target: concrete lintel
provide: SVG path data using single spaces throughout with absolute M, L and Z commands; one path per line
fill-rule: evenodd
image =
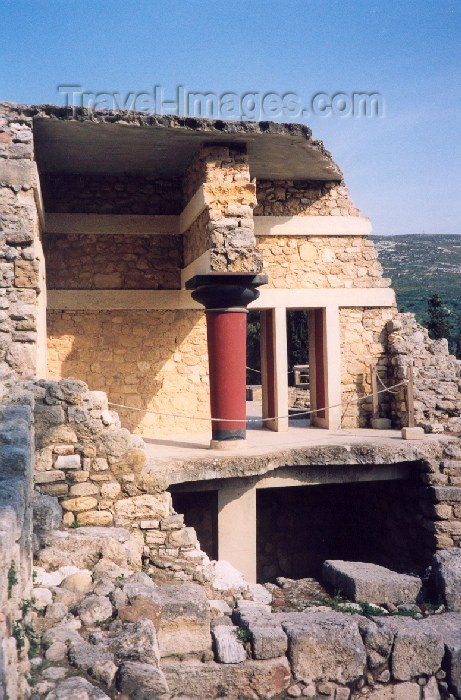
M 179 223 L 180 217 L 167 215 L 114 215 L 92 214 L 74 214 L 46 213 L 45 220 L 45 234 L 115 234 L 138 235 L 146 234 L 155 235 L 167 234 L 176 235 L 180 234 Z
M 185 290 L 48 290 L 48 308 L 54 310 L 85 310 L 152 309 L 198 309 L 202 308 L 198 303 L 194 302 L 189 291 Z M 389 288 L 344 289 L 340 288 L 314 289 L 269 289 L 263 287 L 259 298 L 248 307 L 252 309 L 285 308 L 321 308 L 362 307 L 366 308 L 395 306 L 395 292 Z
M 407 462 L 380 464 L 334 464 L 297 466 L 299 465 L 285 466 L 270 470 L 265 474 L 258 476 L 239 477 L 230 479 L 219 479 L 173 484 L 172 492 L 187 492 L 218 491 L 230 485 L 236 490 L 244 486 L 259 489 L 325 485 L 339 483 L 346 484 L 351 483 L 374 482 L 409 479 L 415 474 L 415 463 Z
M 255 236 L 368 236 L 372 230 L 371 222 L 367 217 L 357 216 L 254 216 Z
M 260 297 L 248 307 L 252 309 L 281 307 L 292 308 L 321 308 L 329 306 L 338 308 L 345 307 L 395 307 L 395 291 L 391 288 L 313 288 L 273 289 L 263 286 L 260 291 Z
M 207 204 L 204 185 L 201 185 L 194 194 L 184 208 L 179 217 L 179 229 L 181 233 L 184 233 L 199 216 L 205 208 Z

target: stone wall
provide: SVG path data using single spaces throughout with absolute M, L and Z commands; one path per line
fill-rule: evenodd
M 396 310 L 392 308 L 387 309 L 373 308 L 340 308 L 341 375 L 342 395 L 343 405 L 342 428 L 370 427 L 372 400 L 358 401 L 361 397 L 371 393 L 371 364 L 377 366 L 378 374 L 385 386 L 393 384 L 389 380 L 386 323 L 395 316 Z M 390 394 L 384 393 L 379 396 L 380 418 L 390 418 Z M 382 389 L 384 385 L 380 384 L 378 389 Z
M 67 527 L 90 526 L 114 526 L 136 531 L 144 540 L 144 558 L 147 565 L 151 564 L 157 572 L 166 571 L 172 577 L 179 580 L 201 579 L 201 566 L 207 557 L 200 549 L 195 532 L 184 526 L 183 516 L 174 513 L 170 493 L 161 490 L 145 468 L 147 459 L 143 440 L 122 427 L 117 413 L 110 411 L 106 394 L 96 391 L 89 391 L 85 383 L 75 380 L 49 381 L 41 380 L 34 385 L 36 446 L 35 485 L 40 493 L 57 497 L 64 512 L 63 525 Z
M 20 109 L 0 107 L 0 375 L 2 392 L 17 376 L 32 377 L 36 372 L 45 371 L 44 343 L 45 339 L 45 287 L 43 258 L 40 239 L 40 225 L 37 206 L 38 196 L 38 177 L 33 155 L 32 117 Z
M 28 695 L 25 677 L 29 669 L 28 652 L 33 641 L 29 626 L 29 611 L 32 587 L 32 516 L 30 504 L 33 470 L 33 441 L 31 399 L 26 393 L 21 396 L 17 394 L 15 399 L 25 404 L 4 404 L 0 406 L 0 591 L 0 697 L 11 700 Z
M 390 280 L 382 277 L 382 268 L 372 241 L 364 237 L 262 236 L 257 236 L 257 248 L 263 259 L 263 272 L 269 276 L 268 286 L 278 288 L 351 288 L 390 287 Z
M 423 427 L 426 432 L 452 432 L 461 435 L 461 361 L 449 354 L 447 340 L 430 340 L 427 329 L 417 323 L 413 314 L 400 314 L 387 324 L 390 377 L 395 384 L 406 378 L 408 365 L 413 364 L 414 382 L 414 405 L 416 425 Z M 397 426 L 408 425 L 408 416 L 405 387 L 401 387 L 392 398 L 392 420 Z
M 244 146 L 223 146 L 207 146 L 200 150 L 189 167 L 184 178 L 185 204 L 202 185 L 203 195 L 206 205 L 205 209 L 184 234 L 184 264 L 187 265 L 206 251 L 210 251 L 210 269 L 216 272 L 259 272 L 261 268 L 261 261 L 256 249 L 252 211 L 255 204 L 255 185 L 250 179 L 248 158 Z
M 48 212 L 61 213 L 115 214 L 122 215 L 132 214 L 137 215 L 179 215 L 182 208 L 182 199 L 181 182 L 176 178 L 168 180 L 139 175 L 129 174 L 116 175 L 87 173 L 83 174 L 59 174 L 43 174 L 41 178 L 45 207 Z
M 49 289 L 180 289 L 180 270 L 182 266 L 182 249 L 180 236 L 158 235 L 154 236 L 150 235 L 139 236 L 131 235 L 46 235 L 44 243 L 47 272 L 47 285 Z
M 205 318 L 202 312 L 189 310 L 137 311 L 124 311 L 48 312 L 48 365 L 50 378 L 73 377 L 81 379 L 95 389 L 106 391 L 111 401 L 160 412 L 209 418 L 209 392 Z M 120 409 L 123 423 L 130 430 L 154 437 L 160 433 L 203 432 L 208 429 L 208 421 L 176 418 Z
M 338 215 L 359 216 L 360 212 L 354 205 L 350 198 L 349 192 L 344 183 L 332 182 L 278 180 L 274 181 L 266 180 L 258 180 L 256 187 L 257 206 L 254 211 L 254 216 L 303 216 L 319 216 Z

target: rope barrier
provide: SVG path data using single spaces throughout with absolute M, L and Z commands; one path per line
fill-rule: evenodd
M 171 413 L 167 413 L 129 406 L 122 404 L 112 402 L 108 402 L 110 406 L 161 416 L 179 418 L 193 420 L 202 420 L 208 422 L 229 422 L 231 423 L 242 422 L 242 420 L 193 416 Z M 296 412 L 296 417 L 310 415 L 327 410 L 344 406 L 343 401 L 326 407 L 303 411 Z M 282 419 L 288 419 L 293 416 L 289 414 L 285 415 L 265 418 L 245 419 L 245 423 L 258 423 Z M 406 379 L 392 387 L 387 387 L 376 392 L 378 394 L 389 392 L 393 393 L 392 389 L 408 384 L 408 380 Z M 366 400 L 372 396 L 373 392 L 347 402 L 347 406 L 353 403 L 359 403 Z
M 381 385 L 390 393 L 395 395 L 399 392 L 393 391 L 393 388 L 394 388 L 400 385 L 397 385 L 393 386 L 395 387 L 390 387 L 392 388 L 386 386 L 379 375 L 377 371 L 376 374 L 376 376 Z M 408 383 L 408 380 L 406 380 L 405 383 Z

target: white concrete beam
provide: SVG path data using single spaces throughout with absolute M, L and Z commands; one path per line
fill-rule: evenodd
M 48 308 L 58 310 L 94 309 L 98 310 L 137 309 L 202 309 L 201 305 L 193 301 L 190 292 L 185 290 L 48 290 Z M 395 292 L 390 288 L 368 288 L 346 289 L 341 288 L 313 289 L 262 289 L 260 297 L 248 307 L 252 309 L 285 308 L 294 309 L 298 308 L 351 307 L 395 307 Z

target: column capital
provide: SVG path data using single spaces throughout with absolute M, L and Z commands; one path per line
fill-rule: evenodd
M 186 282 L 186 289 L 192 290 L 192 299 L 204 305 L 207 311 L 220 310 L 218 311 L 246 310 L 247 306 L 259 297 L 258 287 L 267 283 L 268 279 L 266 275 L 211 275 L 196 275 Z

